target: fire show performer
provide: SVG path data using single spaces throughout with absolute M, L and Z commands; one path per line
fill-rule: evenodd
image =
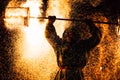
M 56 18 L 56 16 L 49 16 L 48 18 L 48 22 L 46 26 L 45 33 L 45 35 L 48 41 L 53 48 L 56 54 L 57 58 L 57 63 L 60 69 L 59 70 L 56 75 L 54 80 L 84 80 L 84 78 L 82 70 L 86 65 L 89 53 L 89 51 L 95 47 L 97 45 L 98 45 L 101 39 L 102 35 L 100 30 L 93 24 L 92 20 L 88 19 L 85 20 L 86 24 L 89 26 L 90 32 L 92 36 L 89 39 L 83 40 L 80 39 L 80 35 L 78 29 L 77 31 L 77 27 L 70 27 L 65 30 L 63 34 L 63 36 L 61 39 L 57 34 L 55 28 L 53 24 L 55 22 Z

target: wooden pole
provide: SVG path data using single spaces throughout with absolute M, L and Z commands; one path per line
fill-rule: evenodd
M 69 21 L 77 21 L 86 22 L 84 20 L 76 19 L 70 19 L 60 18 L 56 18 L 56 20 L 60 20 Z M 93 21 L 93 23 L 105 24 L 109 24 L 118 25 L 117 21 L 116 23 L 108 22 L 103 22 L 97 21 Z M 48 19 L 48 17 L 29 17 L 31 18 L 44 19 Z

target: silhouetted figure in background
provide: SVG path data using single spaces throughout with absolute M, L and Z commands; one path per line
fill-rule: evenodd
M 89 26 L 90 32 L 92 36 L 89 39 L 85 40 L 81 40 L 80 37 L 79 30 L 78 32 L 77 27 L 71 27 L 65 30 L 63 34 L 63 36 L 61 39 L 57 34 L 55 28 L 53 24 L 55 21 L 56 17 L 54 16 L 49 16 L 49 18 L 48 22 L 46 26 L 45 33 L 45 35 L 49 43 L 50 43 L 54 50 L 56 54 L 57 58 L 57 62 L 60 69 L 57 74 L 55 78 L 55 80 L 81 80 L 83 79 L 83 75 L 82 70 L 86 65 L 88 56 L 89 55 L 89 51 L 97 45 L 100 41 L 102 34 L 101 36 L 101 31 L 96 27 L 95 26 L 91 20 L 86 20 L 86 22 Z

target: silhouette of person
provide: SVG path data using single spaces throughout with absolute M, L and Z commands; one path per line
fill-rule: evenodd
M 49 16 L 48 18 L 48 22 L 46 26 L 45 33 L 46 38 L 47 40 L 53 48 L 56 54 L 57 59 L 57 63 L 60 69 L 59 70 L 56 75 L 54 80 L 84 80 L 84 78 L 82 70 L 86 65 L 88 56 L 89 55 L 89 51 L 97 45 L 98 45 L 101 39 L 102 35 L 100 30 L 93 24 L 92 20 L 88 19 L 85 20 L 86 24 L 89 26 L 90 32 L 92 36 L 88 39 L 84 40 L 81 40 L 80 37 L 79 30 L 75 27 L 70 27 L 65 30 L 63 34 L 63 36 L 61 39 L 57 34 L 55 28 L 53 24 L 55 22 L 56 18 L 56 16 Z

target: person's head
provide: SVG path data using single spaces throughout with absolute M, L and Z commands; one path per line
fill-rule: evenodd
M 70 28 L 66 30 L 63 35 L 63 39 L 64 41 L 69 43 L 73 43 L 77 41 L 78 41 L 78 40 L 80 37 L 78 30 L 74 28 Z

